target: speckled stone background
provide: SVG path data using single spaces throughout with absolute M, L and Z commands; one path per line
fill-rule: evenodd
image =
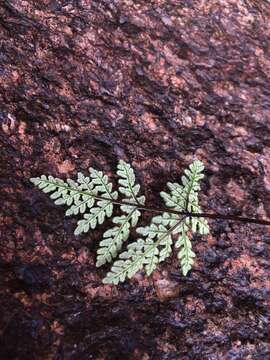
M 73 235 L 76 219 L 64 218 L 64 209 L 56 206 L 29 182 L 29 178 L 44 173 L 64 178 L 74 176 L 79 171 L 87 172 L 89 166 L 105 170 L 113 176 L 118 160 L 122 158 L 132 163 L 150 206 L 160 205 L 158 194 L 168 181 L 180 181 L 182 169 L 196 157 L 205 162 L 206 172 L 201 199 L 203 210 L 228 214 L 270 218 L 270 6 L 266 1 L 236 0 L 92 0 L 2 0 L 0 6 L 0 232 L 0 309 L 0 358 L 4 360 L 61 360 L 117 360 L 121 359 L 156 360 L 215 360 L 270 359 L 270 265 L 269 260 L 270 228 L 222 221 L 211 221 L 211 236 L 196 237 L 193 242 L 197 258 L 193 271 L 185 278 L 180 274 L 176 258 L 170 258 L 148 279 L 141 273 L 132 280 L 119 286 L 103 286 L 101 281 L 108 268 L 95 269 L 95 254 L 104 226 L 94 232 L 77 237 Z

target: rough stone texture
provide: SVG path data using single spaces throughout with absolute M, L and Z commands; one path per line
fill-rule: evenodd
M 3 0 L 0 5 L 0 66 L 1 236 L 0 359 L 99 359 L 128 359 L 211 360 L 270 359 L 269 335 L 270 331 L 269 228 L 212 220 L 210 237 L 194 239 L 194 248 L 198 256 L 194 270 L 185 279 L 180 275 L 176 259 L 170 259 L 148 280 L 140 273 L 136 278 L 117 287 L 101 285 L 101 280 L 107 269 L 96 269 L 94 265 L 98 241 L 104 228 L 77 238 L 73 235 L 75 219 L 64 218 L 64 210 L 55 206 L 44 194 L 33 188 L 28 178 L 43 173 L 66 178 L 93 166 L 113 174 L 119 157 L 129 161 L 135 168 L 139 181 L 143 184 L 149 205 L 159 206 L 158 193 L 168 181 L 179 181 L 183 169 L 195 156 L 203 161 L 207 169 L 201 198 L 204 209 L 228 214 L 270 217 L 270 50 L 270 9 L 267 2 L 246 0 L 136 0 L 77 0 L 11 1 Z

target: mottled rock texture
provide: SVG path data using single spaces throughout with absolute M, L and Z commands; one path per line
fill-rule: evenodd
M 64 218 L 64 209 L 57 207 L 43 194 L 34 188 L 28 178 L 44 173 L 65 178 L 93 166 L 113 174 L 120 157 L 133 164 L 150 206 L 159 206 L 158 193 L 168 181 L 179 181 L 184 167 L 196 157 L 205 162 L 206 172 L 201 199 L 204 210 L 237 215 L 270 217 L 270 7 L 266 1 L 236 0 L 58 0 L 1 0 L 0 7 L 0 154 L 1 233 L 0 358 L 8 360 L 64 359 L 77 360 L 96 359 L 211 360 L 270 359 L 270 299 L 269 228 L 221 221 L 211 221 L 211 235 L 206 238 L 197 237 L 193 242 L 197 257 L 193 271 L 185 278 L 180 275 L 176 258 L 170 259 L 148 280 L 141 273 L 132 280 L 117 287 L 102 285 L 101 280 L 107 269 L 95 269 L 95 251 L 104 228 L 77 238 L 73 235 L 75 219 Z

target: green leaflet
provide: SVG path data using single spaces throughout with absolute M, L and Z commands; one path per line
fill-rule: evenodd
M 65 181 L 54 177 L 42 175 L 30 180 L 45 193 L 49 193 L 56 205 L 63 205 L 67 206 L 66 216 L 74 215 L 83 217 L 78 220 L 75 235 L 88 232 L 99 224 L 103 224 L 106 218 L 111 218 L 113 214 L 114 205 L 118 205 L 122 214 L 112 217 L 113 226 L 104 232 L 97 254 L 97 267 L 113 260 L 121 250 L 124 242 L 129 238 L 131 229 L 136 228 L 141 216 L 142 209 L 144 210 L 145 197 L 139 194 L 140 185 L 136 184 L 134 171 L 130 164 L 120 159 L 117 169 L 119 192 L 122 196 L 122 200 L 118 200 L 118 192 L 113 190 L 113 186 L 108 177 L 101 171 L 89 168 L 90 176 L 85 176 L 79 172 L 76 181 L 69 179 Z M 161 213 L 152 218 L 148 226 L 140 227 L 136 230 L 140 238 L 127 246 L 126 250 L 119 254 L 119 259 L 115 261 L 103 282 L 113 284 L 125 281 L 126 278 L 130 278 L 138 271 L 144 269 L 148 276 L 155 270 L 160 263 L 164 261 L 171 255 L 174 240 L 176 240 L 174 245 L 178 252 L 177 256 L 184 276 L 190 271 L 194 262 L 195 254 L 192 249 L 192 234 L 197 233 L 204 235 L 209 233 L 208 223 L 205 218 L 186 216 L 174 212 L 186 211 L 197 214 L 201 212 L 198 196 L 200 189 L 200 182 L 203 177 L 204 166 L 202 162 L 196 160 L 185 170 L 181 180 L 181 184 L 169 182 L 167 184 L 169 192 L 161 192 L 161 196 L 169 210 Z
M 140 186 L 135 183 L 135 176 L 134 171 L 130 165 L 122 160 L 120 160 L 117 169 L 119 192 L 125 196 L 123 199 L 124 202 L 134 203 L 134 206 L 128 205 L 122 205 L 120 208 L 124 215 L 114 217 L 112 221 L 117 225 L 103 233 L 103 238 L 100 243 L 100 246 L 97 252 L 98 253 L 96 266 L 101 266 L 107 262 L 111 262 L 118 254 L 121 249 L 124 242 L 128 239 L 131 228 L 136 226 L 142 213 L 138 210 L 138 206 L 143 205 L 145 201 L 145 196 L 138 196 L 140 188 Z
M 97 202 L 98 207 L 94 207 L 90 209 L 90 213 L 84 215 L 84 219 L 78 221 L 78 224 L 75 230 L 74 235 L 78 235 L 84 232 L 88 232 L 90 228 L 93 229 L 95 228 L 97 224 L 102 224 L 104 221 L 106 216 L 109 217 L 112 215 L 113 209 L 113 205 L 110 201 L 104 200 Z
M 180 224 L 181 220 L 167 230 L 164 230 L 163 225 L 155 226 L 151 225 L 148 227 L 138 229 L 140 233 L 148 237 L 145 239 L 138 239 L 137 242 L 128 245 L 127 250 L 118 256 L 123 260 L 116 261 L 103 281 L 105 284 L 110 283 L 117 284 L 124 281 L 126 277 L 130 278 L 139 270 L 145 268 L 146 273 L 148 276 L 156 269 L 157 265 L 167 257 L 167 252 L 170 253 L 171 249 L 170 245 L 172 241 L 171 239 L 171 235 L 174 229 Z M 164 245 L 166 242 L 165 248 L 163 247 L 163 255 L 158 247 Z M 156 241 L 152 240 L 156 238 Z
M 113 200 L 115 200 L 118 198 L 118 194 L 116 191 L 112 192 L 112 183 L 109 183 L 108 176 L 104 175 L 102 171 L 98 171 L 90 167 L 89 169 L 91 178 L 92 178 L 92 183 L 95 187 L 96 190 L 102 193 L 103 193 L 103 197 Z
M 130 220 L 132 216 L 132 212 L 127 215 L 123 215 L 119 217 L 114 217 L 113 222 L 118 225 L 106 231 L 103 235 L 103 240 L 99 243 L 100 247 L 97 252 L 98 256 L 97 257 L 97 261 L 96 265 L 97 267 L 101 266 L 107 262 L 111 262 L 113 258 L 115 258 L 120 250 L 124 241 L 126 241 L 129 236 L 130 230 Z
M 177 256 L 180 261 L 180 263 L 183 275 L 186 276 L 188 272 L 191 268 L 194 262 L 195 253 L 192 250 L 192 244 L 190 239 L 188 235 L 189 228 L 185 221 L 183 221 L 180 226 L 178 230 L 179 232 L 177 240 L 175 244 L 175 248 L 179 248 L 182 250 L 178 251 L 178 252 Z
M 118 184 L 119 182 L 119 192 L 125 195 L 125 199 L 126 199 L 133 203 L 133 202 L 137 204 L 138 205 L 143 205 L 145 201 L 145 197 L 143 196 L 137 197 L 138 194 L 140 189 L 140 185 L 139 184 L 135 184 L 135 176 L 134 171 L 130 165 L 124 161 L 120 159 L 117 169 L 117 174 L 119 177 Z
M 170 190 L 170 193 L 161 192 L 161 195 L 164 200 L 166 205 L 174 210 L 185 211 L 196 213 L 200 213 L 201 209 L 199 205 L 198 193 L 200 189 L 200 181 L 203 177 L 202 173 L 204 169 L 203 163 L 196 159 L 184 172 L 184 174 L 181 179 L 183 184 L 173 183 L 169 182 L 167 185 Z M 198 233 L 202 235 L 207 235 L 209 232 L 208 224 L 206 219 L 197 217 L 186 217 L 183 221 L 182 225 L 179 229 L 180 234 L 175 246 L 178 247 L 182 247 L 178 254 L 183 275 L 186 275 L 193 265 L 195 255 L 192 249 L 192 245 L 188 233 Z
M 69 207 L 66 212 L 66 216 L 82 214 L 85 214 L 83 219 L 78 221 L 74 234 L 78 235 L 91 229 L 95 228 L 97 224 L 102 224 L 104 221 L 106 216 L 111 217 L 113 210 L 113 202 L 109 200 L 117 200 L 118 195 L 117 191 L 112 192 L 112 183 L 108 182 L 108 177 L 102 172 L 89 168 L 90 177 L 85 177 L 82 173 L 78 173 L 77 181 L 69 179 L 65 182 L 63 180 L 49 176 L 42 175 L 41 177 L 29 179 L 44 192 L 47 193 L 51 192 L 50 196 L 54 201 L 56 205 L 65 205 Z M 99 196 L 103 197 L 108 200 L 99 200 Z M 93 207 L 96 203 L 97 207 Z

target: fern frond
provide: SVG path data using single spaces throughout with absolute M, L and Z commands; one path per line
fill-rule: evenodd
M 119 187 L 119 192 L 125 196 L 123 200 L 125 202 L 134 203 L 134 206 L 125 204 L 120 207 L 121 211 L 125 214 L 121 216 L 114 217 L 112 221 L 117 225 L 103 233 L 103 238 L 100 243 L 100 246 L 97 252 L 98 253 L 96 266 L 101 266 L 107 262 L 111 262 L 118 254 L 121 249 L 123 244 L 129 237 L 131 228 L 136 226 L 141 215 L 141 213 L 137 208 L 145 203 L 145 196 L 138 196 L 140 188 L 140 185 L 135 183 L 135 175 L 131 165 L 120 159 L 117 169 L 117 174 L 119 177 L 118 181 Z
M 104 232 L 97 254 L 97 267 L 113 260 L 121 250 L 123 243 L 128 239 L 131 229 L 136 227 L 140 218 L 142 210 L 152 210 L 144 207 L 145 197 L 139 194 L 140 185 L 136 184 L 134 171 L 130 165 L 121 159 L 117 168 L 119 191 L 123 198 L 118 201 L 118 192 L 113 190 L 113 186 L 108 177 L 101 171 L 90 168 L 88 177 L 79 172 L 76 181 L 69 179 L 65 181 L 49 176 L 41 176 L 30 180 L 45 193 L 49 193 L 56 205 L 67 205 L 66 215 L 83 215 L 83 219 L 78 219 L 75 236 L 94 228 L 99 224 L 103 224 L 106 218 L 112 217 L 114 205 L 120 206 L 121 214 L 112 218 L 113 226 Z M 203 164 L 196 159 L 185 171 L 181 179 L 183 184 L 167 182 L 169 192 L 161 192 L 161 196 L 169 209 L 152 218 L 150 225 L 137 228 L 137 233 L 141 236 L 138 240 L 127 246 L 126 250 L 119 255 L 119 260 L 115 261 L 112 267 L 103 282 L 117 284 L 132 276 L 138 271 L 144 269 L 147 275 L 151 274 L 161 262 L 168 258 L 172 252 L 173 239 L 177 237 L 174 247 L 178 249 L 178 256 L 183 275 L 186 275 L 193 265 L 195 255 L 192 249 L 192 234 L 196 232 L 203 235 L 209 232 L 207 221 L 203 218 L 191 216 L 184 216 L 183 212 L 200 214 L 201 210 L 199 204 L 198 193 L 200 189 L 200 181 L 203 177 Z

